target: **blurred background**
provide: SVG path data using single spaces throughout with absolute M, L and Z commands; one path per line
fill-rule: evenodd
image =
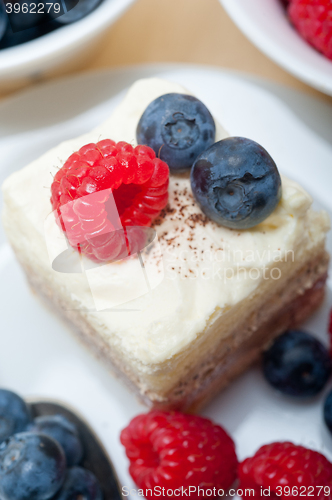
M 282 69 L 252 44 L 232 21 L 218 0 L 138 0 L 132 3 L 125 0 L 120 0 L 123 4 L 125 12 L 118 13 L 118 18 L 113 25 L 104 27 L 104 32 L 96 44 L 94 42 L 90 55 L 86 49 L 84 60 L 71 61 L 61 71 L 55 70 L 50 73 L 51 77 L 57 77 L 62 73 L 76 73 L 135 64 L 162 62 L 171 62 L 213 65 L 224 68 L 248 73 L 271 80 L 320 97 L 331 102 L 331 98 L 310 87 Z M 7 96 L 17 89 L 10 81 L 6 88 L 0 87 L 0 98 Z M 37 71 L 22 84 L 40 81 L 46 77 Z M 13 49 L 0 51 L 0 79 L 2 70 L 1 65 L 2 54 Z M 12 64 L 16 56 L 13 52 L 6 64 Z M 51 59 L 58 56 L 53 54 L 46 54 L 49 64 Z M 90 42 L 87 35 L 86 45 L 88 50 Z M 82 23 L 81 33 L 84 37 L 84 27 Z M 29 55 L 26 51 L 23 57 L 27 59 Z M 43 44 L 45 49 L 47 35 Z M 110 4 L 114 0 L 107 0 Z

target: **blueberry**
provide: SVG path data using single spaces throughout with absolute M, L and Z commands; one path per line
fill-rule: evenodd
M 73 500 L 81 498 L 85 500 L 102 500 L 103 497 L 99 483 L 93 473 L 85 469 L 76 466 L 68 470 L 63 486 L 54 499 L 55 500 Z
M 30 415 L 28 407 L 22 398 L 16 394 L 8 390 L 0 389 L 0 443 L 9 437 L 13 434 L 23 431 L 26 429 L 30 421 Z
M 50 17 L 54 18 L 59 25 L 64 25 L 73 23 L 85 17 L 98 7 L 102 0 L 66 0 L 67 13 L 60 16 L 56 14 L 54 10 L 50 10 Z
M 0 1 L 0 41 L 3 36 L 6 30 L 7 22 L 7 15 L 5 11 L 5 7 L 3 2 Z
M 204 104 L 193 96 L 174 93 L 170 93 L 161 96 L 149 104 L 140 119 L 136 132 L 138 144 L 143 144 L 151 147 L 160 158 L 167 163 L 171 170 L 179 171 L 191 168 L 196 157 L 215 142 L 215 124 L 212 116 Z
M 31 0 L 24 0 L 24 2 L 13 2 L 11 12 L 7 10 L 8 14 L 8 20 L 12 30 L 15 33 L 28 29 L 32 28 L 45 22 L 46 18 L 46 10 L 47 8 L 43 1 L 38 0 L 38 2 Z M 20 8 L 15 11 L 16 6 L 19 6 Z M 24 3 L 24 9 L 22 8 Z
M 268 217 L 278 205 L 281 195 L 281 179 L 277 168 L 273 160 L 264 148 L 252 140 L 239 137 L 232 137 L 217 142 L 199 156 L 194 163 L 191 173 L 191 185 L 194 196 L 203 211 L 207 216 L 218 224 L 235 229 L 248 229 L 258 224 Z
M 320 392 L 326 383 L 331 373 L 331 360 L 328 352 L 321 342 L 311 335 L 307 333 L 297 330 L 289 330 L 274 341 L 273 345 L 263 354 L 263 368 L 264 374 L 268 382 L 274 387 L 286 395 L 301 397 L 310 397 L 315 395 Z
M 66 469 L 66 462 L 64 452 L 58 443 L 47 435 L 26 432 L 17 434 L 5 441 L 0 446 L 0 496 L 1 500 L 47 500 L 54 496 L 60 488 L 64 480 Z
M 81 461 L 83 454 L 83 449 L 76 426 L 62 415 L 54 415 L 50 416 L 45 416 L 37 417 L 29 427 L 28 431 L 46 434 L 56 440 L 62 447 L 66 456 L 67 466 L 70 467 L 77 464 Z
M 326 424 L 328 428 L 332 435 L 332 390 L 328 395 L 325 401 L 324 408 L 324 419 Z
M 50 22 L 49 22 L 21 31 L 14 33 L 9 24 L 3 37 L 0 41 L 0 49 L 4 49 L 16 46 L 33 40 L 49 33 L 57 28 Z

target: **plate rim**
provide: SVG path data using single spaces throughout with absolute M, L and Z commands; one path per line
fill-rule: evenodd
M 280 88 L 287 92 L 296 94 L 315 101 L 324 102 L 324 96 L 312 95 L 304 90 L 295 88 L 284 83 L 272 80 L 264 76 L 236 69 L 210 64 L 194 63 L 166 62 L 127 64 L 126 65 L 83 71 L 65 75 L 59 78 L 48 78 L 35 84 L 28 86 L 0 99 L 0 110 L 8 106 L 15 105 L 21 100 L 28 99 L 41 91 L 45 91 L 62 85 L 66 85 L 84 79 L 94 78 L 98 79 L 106 75 L 110 76 L 113 74 L 118 77 L 130 75 L 130 73 L 141 71 L 142 75 L 140 78 L 149 78 L 143 73 L 153 71 L 157 73 L 162 72 L 174 71 L 187 69 L 190 71 L 205 71 L 214 72 L 217 74 L 236 78 L 241 80 L 245 80 L 247 84 L 256 85 L 260 83 L 272 87 Z M 331 96 L 332 94 L 332 82 L 331 84 Z M 221 1 L 229 1 L 227 0 L 218 0 Z

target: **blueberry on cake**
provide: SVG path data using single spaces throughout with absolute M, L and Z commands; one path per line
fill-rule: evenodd
M 329 259 L 324 245 L 330 222 L 326 213 L 313 210 L 311 197 L 296 183 L 280 175 L 274 160 L 262 146 L 247 138 L 229 136 L 202 102 L 179 85 L 157 79 L 137 81 L 108 120 L 88 134 L 62 143 L 5 181 L 3 222 L 10 242 L 31 286 L 56 312 L 67 320 L 81 340 L 136 392 L 142 401 L 153 407 L 195 411 L 253 363 L 277 335 L 300 324 L 318 308 L 323 299 Z

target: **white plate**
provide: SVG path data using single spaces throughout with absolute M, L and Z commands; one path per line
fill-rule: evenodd
M 196 67 L 150 66 L 86 75 L 49 84 L 23 94 L 0 105 L 0 149 L 1 165 L 0 176 L 3 178 L 63 139 L 75 136 L 93 127 L 110 113 L 129 85 L 138 78 L 156 75 L 181 83 L 189 88 L 204 101 L 231 134 L 247 136 L 263 144 L 270 152 L 283 172 L 298 180 L 326 207 L 332 208 L 331 186 L 332 182 L 332 138 L 321 134 L 319 126 L 331 131 L 332 109 L 325 106 L 324 113 L 316 112 L 322 109 L 320 102 L 302 96 L 299 109 L 290 110 L 284 103 L 288 100 L 295 102 L 294 93 L 276 87 L 277 97 L 258 82 L 254 84 L 233 74 Z M 61 399 L 82 413 L 101 438 L 114 462 L 123 485 L 134 486 L 127 472 L 127 460 L 118 439 L 120 431 L 134 415 L 145 410 L 122 384 L 117 380 L 74 339 L 62 322 L 41 304 L 30 292 L 21 270 L 8 245 L 4 243 L 0 248 L 0 294 L 1 316 L 0 359 L 0 386 L 11 388 L 26 397 Z M 275 440 L 289 440 L 316 448 L 331 456 L 331 440 L 322 422 L 322 395 L 309 402 L 299 402 L 279 396 L 266 384 L 259 368 L 253 368 L 235 382 L 205 409 L 204 414 L 223 425 L 235 439 L 239 460 L 253 453 L 260 445 Z M 331 299 L 330 294 L 322 308 L 305 327 L 327 342 L 326 326 Z
M 261 51 L 289 72 L 310 85 L 332 96 L 332 62 L 326 58 L 306 43 L 288 21 L 285 10 L 280 0 L 219 0 L 233 20 L 243 32 Z

